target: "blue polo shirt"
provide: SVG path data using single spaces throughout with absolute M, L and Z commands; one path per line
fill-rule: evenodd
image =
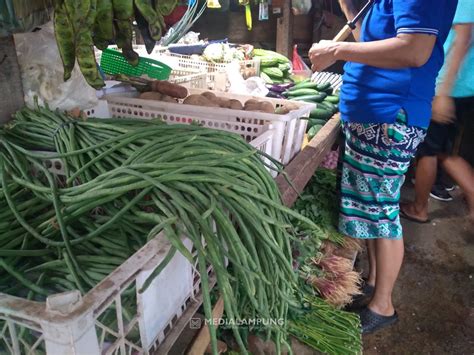
M 437 37 L 436 43 L 432 55 L 426 64 L 419 68 L 385 69 L 348 61 L 345 66 L 344 83 L 341 90 L 341 99 L 340 108 L 342 119 L 346 121 L 364 123 L 393 123 L 400 109 L 405 109 L 409 125 L 421 127 L 428 127 L 431 116 L 431 104 L 435 91 L 435 83 L 437 75 L 443 64 L 444 58 L 443 46 L 451 27 L 457 4 L 457 0 L 376 0 L 374 5 L 364 19 L 361 30 L 361 42 L 367 42 L 381 40 L 395 37 L 403 33 L 409 34 L 416 33 L 432 35 Z

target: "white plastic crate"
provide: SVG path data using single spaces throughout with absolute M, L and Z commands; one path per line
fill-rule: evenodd
M 199 59 L 194 56 L 182 55 L 170 52 L 162 48 L 156 48 L 150 57 L 161 61 L 175 69 L 179 68 L 207 73 L 207 81 L 208 89 L 222 91 L 226 91 L 231 86 L 227 78 L 227 68 L 230 63 L 214 63 Z M 238 61 L 241 70 L 241 74 L 246 78 L 249 77 L 248 72 L 253 74 L 249 76 L 259 76 L 260 72 L 260 62 L 258 59 Z
M 301 150 L 308 120 L 302 120 L 301 117 L 308 117 L 311 110 L 315 108 L 316 104 L 293 102 L 298 108 L 285 115 L 269 113 L 234 110 L 229 109 L 178 104 L 148 100 L 142 100 L 137 98 L 112 95 L 106 97 L 111 115 L 115 117 L 159 118 L 170 123 L 185 123 L 198 122 L 206 127 L 224 130 L 241 134 L 248 143 L 270 129 L 274 130 L 270 155 L 282 163 L 286 164 Z M 222 93 L 217 96 L 238 100 L 243 104 L 250 99 L 270 101 L 276 108 L 286 105 L 288 101 L 279 99 L 255 97 L 253 96 Z M 200 94 L 206 90 L 190 89 L 189 94 Z M 269 153 L 269 147 L 266 147 L 266 152 Z
M 133 118 L 148 119 L 159 118 L 170 124 L 185 124 L 198 123 L 207 128 L 223 130 L 236 133 L 242 135 L 248 143 L 258 150 L 267 154 L 273 157 L 273 149 L 276 132 L 272 125 L 264 122 L 259 122 L 255 123 L 249 122 L 229 122 L 219 117 L 206 118 L 191 116 L 187 113 L 185 117 L 175 114 L 175 110 L 166 111 L 166 108 L 162 108 L 161 111 L 153 107 L 145 106 L 150 101 L 146 100 L 133 99 L 117 96 L 107 96 L 108 101 L 104 100 L 100 100 L 97 106 L 85 111 L 87 117 L 108 118 L 112 117 L 117 118 Z M 192 106 L 178 104 L 181 106 L 189 108 L 193 111 Z M 271 169 L 271 175 L 276 176 L 277 172 Z M 143 102 L 141 107 L 137 107 L 137 101 Z M 266 164 L 271 164 L 267 160 Z M 172 105 L 177 107 L 177 104 Z
M 180 254 L 176 254 L 168 265 L 143 294 L 136 293 L 136 303 L 131 311 L 129 304 L 126 312 L 130 313 L 128 321 L 124 315 L 123 293 L 134 285 L 138 291 L 149 275 L 164 259 L 171 246 L 164 234 L 160 233 L 113 272 L 82 297 L 78 291 L 73 291 L 49 296 L 45 302 L 35 302 L 0 293 L 0 353 L 20 355 L 41 353 L 45 349 L 47 355 L 66 354 L 91 355 L 108 354 L 135 354 L 166 353 L 169 349 L 166 336 L 176 327 L 184 327 L 202 302 L 200 278 L 195 266 Z M 101 317 L 105 312 L 112 310 L 113 319 L 106 324 L 101 321 Z M 186 246 L 191 250 L 191 242 L 183 237 Z M 207 273 L 212 274 L 210 268 Z M 215 280 L 211 277 L 213 285 Z
M 187 88 L 201 89 L 205 89 L 207 86 L 207 77 L 206 73 L 199 72 L 182 69 L 173 69 L 168 80 L 169 82 L 181 85 Z

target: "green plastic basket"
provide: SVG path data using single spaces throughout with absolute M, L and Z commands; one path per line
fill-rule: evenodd
M 120 52 L 110 49 L 105 49 L 102 53 L 100 66 L 105 73 L 111 75 L 123 74 L 129 76 L 138 76 L 146 75 L 153 79 L 162 80 L 166 80 L 169 78 L 172 69 L 168 66 L 158 61 L 140 56 L 138 65 L 135 67 L 129 64 L 124 56 Z

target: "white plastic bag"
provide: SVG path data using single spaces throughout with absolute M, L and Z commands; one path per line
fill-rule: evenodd
M 266 88 L 265 83 L 260 77 L 251 77 L 246 80 L 242 77 L 240 70 L 240 66 L 239 62 L 235 61 L 227 65 L 227 76 L 228 80 L 231 84 L 228 92 L 237 94 L 257 96 L 260 97 L 264 97 L 268 94 L 269 90 Z
M 311 9 L 312 5 L 312 1 L 310 0 L 293 0 L 292 4 L 292 8 L 294 15 L 305 15 L 309 13 Z
M 83 77 L 77 64 L 75 67 L 70 78 L 66 83 L 63 79 L 63 66 L 56 43 L 52 24 L 51 22 L 43 26 L 39 31 L 15 35 L 15 40 L 18 59 L 21 70 L 23 89 L 27 106 L 32 107 L 34 102 L 34 97 L 37 96 L 40 104 L 48 104 L 52 109 L 69 110 L 75 108 L 84 109 L 88 109 L 97 105 L 98 101 L 95 89 L 89 86 Z

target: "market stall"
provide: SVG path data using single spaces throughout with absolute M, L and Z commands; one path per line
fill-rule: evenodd
M 331 153 L 339 135 L 340 125 L 337 109 L 340 75 L 321 73 L 310 76 L 281 53 L 248 46 L 225 43 L 204 43 L 200 56 L 178 53 L 169 45 L 154 46 L 162 37 L 172 42 L 184 36 L 206 8 L 202 2 L 190 2 L 172 32 L 165 20 L 177 10 L 177 1 L 164 1 L 155 7 L 145 1 L 101 1 L 88 3 L 56 2 L 53 14 L 55 37 L 48 28 L 16 37 L 26 106 L 16 108 L 11 121 L 0 128 L 0 215 L 0 352 L 17 354 L 43 352 L 50 354 L 74 352 L 80 354 L 172 353 L 187 327 L 201 328 L 188 350 L 191 354 L 218 353 L 218 342 L 231 338 L 228 347 L 247 352 L 249 335 L 256 335 L 273 343 L 278 354 L 290 346 L 293 337 L 325 353 L 359 353 L 361 342 L 357 316 L 340 310 L 358 291 L 359 275 L 353 272 L 350 257 L 358 246 L 348 245 L 336 229 L 336 178 L 334 158 L 327 164 L 332 170 L 315 171 Z M 133 17 L 146 44 L 133 43 Z M 48 60 L 34 59 L 31 53 L 41 45 Z M 235 324 L 236 320 L 265 320 L 264 324 Z M 209 321 L 192 325 L 197 313 Z M 210 319 L 230 322 L 224 329 Z

